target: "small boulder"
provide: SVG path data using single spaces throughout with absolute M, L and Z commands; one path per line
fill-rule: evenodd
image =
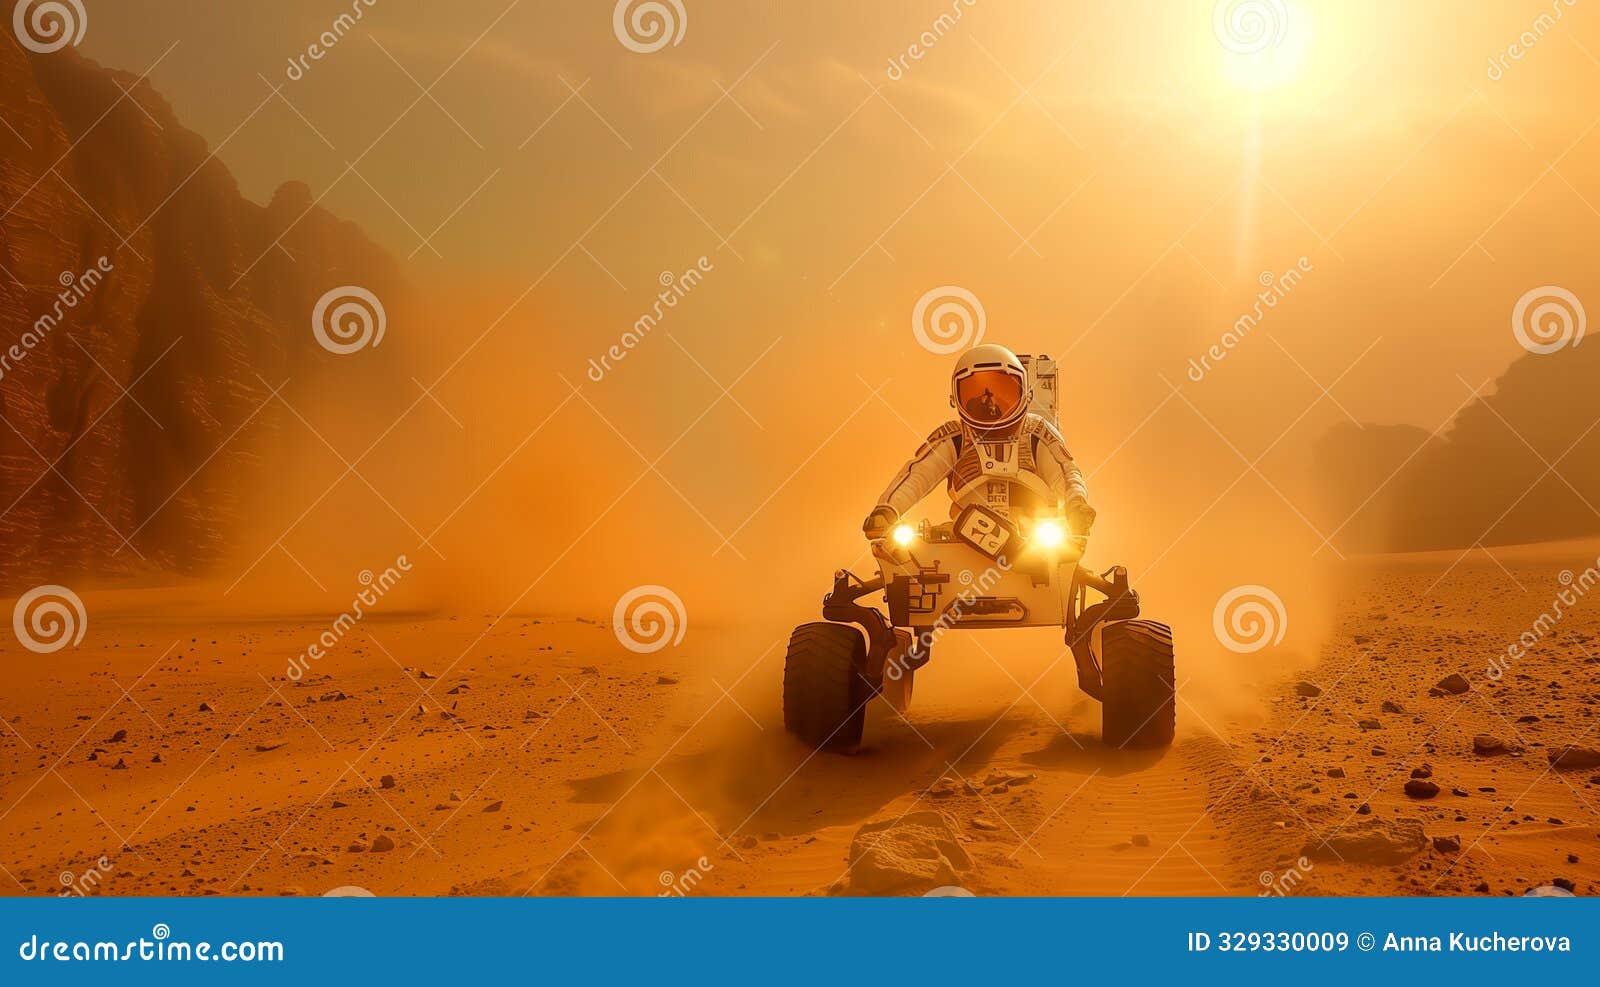
M 863 825 L 853 838 L 849 853 L 854 863 L 850 870 L 848 891 L 853 894 L 875 896 L 922 893 L 937 887 L 961 883 L 961 875 L 972 867 L 972 859 L 957 840 L 955 827 L 945 813 L 935 810 L 909 812 L 902 817 Z
M 1435 687 L 1442 692 L 1454 695 L 1460 695 L 1470 690 L 1470 684 L 1466 678 L 1458 673 L 1452 673 L 1439 681 Z
M 1494 736 L 1486 734 L 1480 734 L 1473 737 L 1473 752 L 1480 756 L 1490 756 L 1505 753 L 1507 749 L 1506 744 L 1500 739 Z
M 393 839 L 385 834 L 379 834 L 371 843 L 371 852 L 378 853 L 392 851 L 396 845 Z
M 1320 840 L 1314 840 L 1303 849 L 1304 856 L 1316 860 L 1385 865 L 1402 863 L 1426 847 L 1428 843 L 1421 821 L 1407 818 L 1386 820 L 1367 816 Z
M 1302 697 L 1309 698 L 1314 698 L 1320 696 L 1323 690 L 1319 686 L 1307 681 L 1302 681 L 1296 684 L 1295 689 L 1296 694 Z
M 1404 790 L 1408 796 L 1418 799 L 1433 799 L 1441 789 L 1436 783 L 1424 779 L 1412 778 L 1405 783 Z
M 1549 753 L 1549 763 L 1555 770 L 1579 770 L 1600 767 L 1600 752 L 1593 749 L 1573 746 Z

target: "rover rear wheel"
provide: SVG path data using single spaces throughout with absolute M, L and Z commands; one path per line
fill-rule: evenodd
M 860 744 L 864 728 L 865 710 L 871 691 L 864 677 L 866 649 L 862 634 L 853 626 L 823 622 L 801 624 L 792 634 L 787 651 L 783 690 L 784 728 L 812 747 L 828 749 L 850 749 Z
M 1101 660 L 1103 668 L 1102 731 L 1104 743 L 1115 748 L 1157 748 L 1171 745 L 1175 732 L 1175 683 L 1174 648 L 1171 630 L 1167 625 L 1148 620 L 1129 620 L 1106 624 L 1102 631 Z

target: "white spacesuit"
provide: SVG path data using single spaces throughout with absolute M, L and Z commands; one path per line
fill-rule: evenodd
M 983 343 L 961 356 L 952 375 L 950 401 L 960 417 L 937 428 L 891 481 L 862 527 L 869 540 L 883 539 L 903 514 L 944 481 L 952 500 L 951 517 L 955 518 L 969 505 L 979 504 L 1007 518 L 1064 516 L 1078 535 L 1088 535 L 1096 514 L 1088 503 L 1086 485 L 1054 422 L 1029 410 L 1034 400 L 1028 369 L 1014 353 L 1002 346 Z

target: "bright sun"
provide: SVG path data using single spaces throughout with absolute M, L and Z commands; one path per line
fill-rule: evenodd
M 1313 34 L 1312 22 L 1303 7 L 1292 5 L 1285 0 L 1224 0 L 1215 7 L 1214 29 L 1222 45 L 1225 74 L 1235 85 L 1260 92 L 1274 89 L 1296 80 L 1301 73 Z

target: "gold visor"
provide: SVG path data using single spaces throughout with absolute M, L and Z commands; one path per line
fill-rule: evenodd
M 967 420 L 976 424 L 988 424 L 1006 421 L 1016 413 L 1023 396 L 1023 383 L 1020 378 L 1003 370 L 978 370 L 957 382 L 957 398 L 959 407 Z

